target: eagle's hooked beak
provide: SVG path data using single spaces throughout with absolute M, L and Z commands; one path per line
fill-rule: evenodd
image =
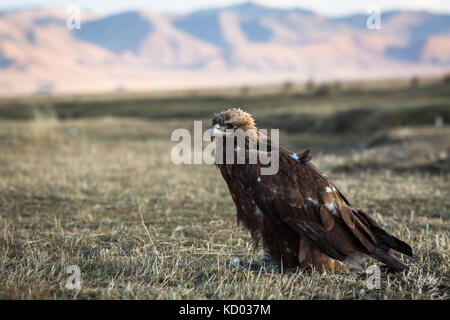
M 222 136 L 230 134 L 230 132 L 226 132 L 222 130 L 220 125 L 219 124 L 215 124 L 211 129 L 210 136 L 211 134 L 211 141 L 213 141 L 214 140 L 216 136 Z

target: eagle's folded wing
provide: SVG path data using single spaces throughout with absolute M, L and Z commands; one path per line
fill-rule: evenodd
M 391 241 L 400 240 L 388 235 L 372 220 L 359 211 L 352 208 L 328 177 L 322 174 L 313 164 L 300 161 L 297 154 L 291 154 L 284 150 L 280 150 L 278 173 L 273 175 L 260 175 L 261 164 L 254 165 L 250 164 L 241 165 L 237 172 L 237 177 L 243 191 L 260 209 L 268 218 L 280 220 L 294 230 L 301 236 L 308 239 L 332 258 L 341 260 L 356 251 L 371 254 L 384 262 L 391 257 L 386 253 L 390 246 L 380 242 L 380 234 L 376 232 L 378 227 Z

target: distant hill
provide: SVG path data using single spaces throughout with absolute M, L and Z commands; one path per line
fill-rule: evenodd
M 450 15 L 418 11 L 392 11 L 381 14 L 381 30 L 369 30 L 366 26 L 367 15 L 359 14 L 336 18 L 326 17 L 307 10 L 270 8 L 250 2 L 217 9 L 200 10 L 184 15 L 167 15 L 144 11 L 130 11 L 103 17 L 82 13 L 81 30 L 69 30 L 66 26 L 67 13 L 61 10 L 44 8 L 27 10 L 5 11 L 0 14 L 0 95 L 28 93 L 65 92 L 128 90 L 143 90 L 270 83 L 287 80 L 300 81 L 312 78 L 316 80 L 357 79 L 388 77 L 405 77 L 441 74 L 450 70 Z

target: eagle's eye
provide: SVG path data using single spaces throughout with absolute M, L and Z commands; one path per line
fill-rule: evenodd
M 233 129 L 235 126 L 233 122 L 231 121 L 227 121 L 223 124 L 225 125 L 227 129 Z

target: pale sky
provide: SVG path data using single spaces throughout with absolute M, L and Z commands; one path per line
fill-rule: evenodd
M 159 12 L 184 13 L 203 8 L 220 7 L 245 2 L 247 2 L 243 0 L 134 0 L 30 0 L 0 0 L 0 9 L 11 9 L 27 7 L 35 7 L 48 6 L 66 8 L 71 5 L 77 5 L 84 9 L 100 13 L 109 13 L 133 9 L 142 9 L 151 10 Z M 365 13 L 367 8 L 373 6 L 379 6 L 382 12 L 394 9 L 425 10 L 450 13 L 450 0 L 343 0 L 339 1 L 331 0 L 257 0 L 256 2 L 269 6 L 276 7 L 297 7 L 312 10 L 320 14 L 335 16 L 344 15 L 352 13 Z

